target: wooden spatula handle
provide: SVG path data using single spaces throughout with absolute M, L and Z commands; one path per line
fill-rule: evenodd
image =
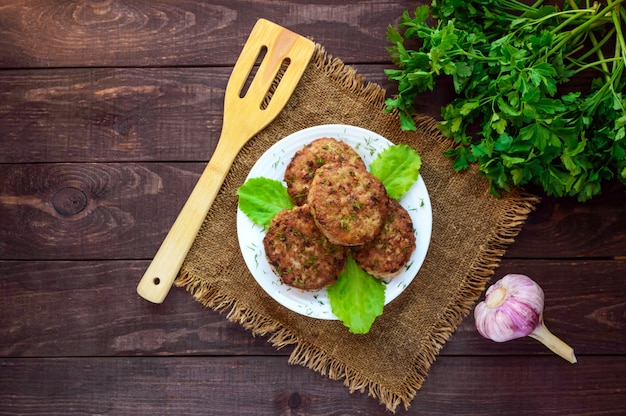
M 138 294 L 153 303 L 162 303 L 167 295 L 236 156 L 246 142 L 273 120 L 286 104 L 304 72 L 315 50 L 315 43 L 264 19 L 258 19 L 236 63 L 226 88 L 222 132 L 213 156 L 137 287 Z M 263 50 L 267 51 L 252 79 L 248 92 L 243 91 L 244 82 L 251 76 L 253 66 Z
M 219 191 L 237 153 L 238 149 L 219 144 L 229 143 L 225 140 L 220 140 L 213 156 L 206 167 L 185 204 L 149 266 L 137 286 L 137 293 L 145 299 L 154 303 L 162 303 L 169 291 L 209 210 Z

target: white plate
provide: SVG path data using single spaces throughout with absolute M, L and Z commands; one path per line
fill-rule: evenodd
M 287 308 L 303 315 L 320 319 L 338 319 L 332 312 L 326 289 L 314 291 L 304 291 L 282 284 L 267 262 L 262 242 L 265 234 L 263 227 L 254 224 L 239 208 L 237 214 L 237 230 L 240 247 L 247 266 L 259 285 L 277 302 Z M 322 137 L 331 137 L 348 143 L 360 154 L 367 166 L 376 158 L 377 154 L 393 144 L 382 136 L 366 129 L 347 125 L 320 125 L 296 132 L 279 141 L 269 148 L 253 166 L 247 178 L 264 177 L 283 181 L 284 173 L 295 152 L 315 139 Z M 430 241 L 432 226 L 432 211 L 430 199 L 424 182 L 420 174 L 418 180 L 402 198 L 399 203 L 410 213 L 416 233 L 416 248 L 405 270 L 386 284 L 385 297 L 385 305 L 400 295 L 415 277 L 425 258 Z

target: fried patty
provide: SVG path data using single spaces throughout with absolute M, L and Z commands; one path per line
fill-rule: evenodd
M 396 200 L 390 199 L 390 210 L 386 221 L 381 231 L 374 240 L 362 246 L 353 248 L 352 254 L 355 261 L 363 270 L 380 279 L 390 279 L 399 274 L 409 261 L 412 254 L 416 247 L 416 241 L 413 224 L 410 216 L 406 209 Z
M 323 233 L 332 243 L 347 246 L 361 245 L 373 240 L 380 231 L 387 217 L 389 198 L 381 181 L 362 167 L 348 164 L 329 163 L 322 166 L 317 170 L 310 187 L 307 200 L 316 223 Z
M 308 190 L 315 174 L 315 171 L 324 164 L 331 163 L 353 164 L 365 168 L 365 164 L 361 158 L 351 146 L 344 142 L 339 141 L 333 138 L 325 137 L 314 140 L 301 149 L 297 151 L 287 167 L 284 176 L 284 180 L 287 185 L 288 192 L 295 204 L 300 205 L 306 203 Z
M 290 210 L 283 210 L 273 218 L 263 240 L 263 244 L 268 262 L 284 284 L 304 290 L 318 290 L 335 282 L 345 266 L 348 253 L 348 248 L 331 244 L 318 228 L 308 207 L 306 204 L 302 206 L 297 206 Z

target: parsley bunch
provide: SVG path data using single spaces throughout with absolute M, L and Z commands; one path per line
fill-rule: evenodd
M 438 77 L 451 77 L 457 95 L 453 101 L 443 107 L 440 128 L 444 135 L 454 139 L 456 147 L 446 152 L 457 171 L 465 170 L 470 163 L 477 163 L 480 171 L 488 180 L 494 196 L 514 185 L 536 184 L 542 187 L 548 195 L 575 196 L 582 202 L 600 193 L 602 181 L 617 177 L 626 184 L 626 98 L 625 94 L 626 41 L 624 35 L 626 19 L 626 0 L 610 0 L 603 5 L 589 0 L 569 0 L 560 8 L 540 4 L 541 0 L 530 6 L 517 0 L 433 0 L 431 6 L 419 6 L 413 15 L 404 12 L 397 28 L 390 26 L 387 35 L 392 45 L 388 49 L 396 68 L 385 71 L 389 79 L 398 83 L 398 94 L 386 100 L 386 111 L 398 112 L 403 130 L 415 129 L 413 118 L 415 100 L 422 92 L 433 89 Z M 574 91 L 568 82 L 584 74 L 587 79 L 594 79 L 585 91 Z M 431 15 L 436 23 L 429 23 Z

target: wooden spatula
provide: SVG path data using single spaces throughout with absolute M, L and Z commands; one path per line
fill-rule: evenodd
M 287 102 L 305 70 L 316 48 L 312 41 L 261 18 L 255 25 L 234 67 L 225 92 L 223 124 L 219 141 L 212 157 L 155 256 L 138 285 L 137 292 L 142 298 L 155 303 L 162 303 L 169 291 L 196 236 L 236 156 L 247 141 L 259 132 L 277 116 Z M 264 57 L 256 72 L 252 74 L 256 61 L 260 56 Z M 250 78 L 249 86 L 245 82 Z

